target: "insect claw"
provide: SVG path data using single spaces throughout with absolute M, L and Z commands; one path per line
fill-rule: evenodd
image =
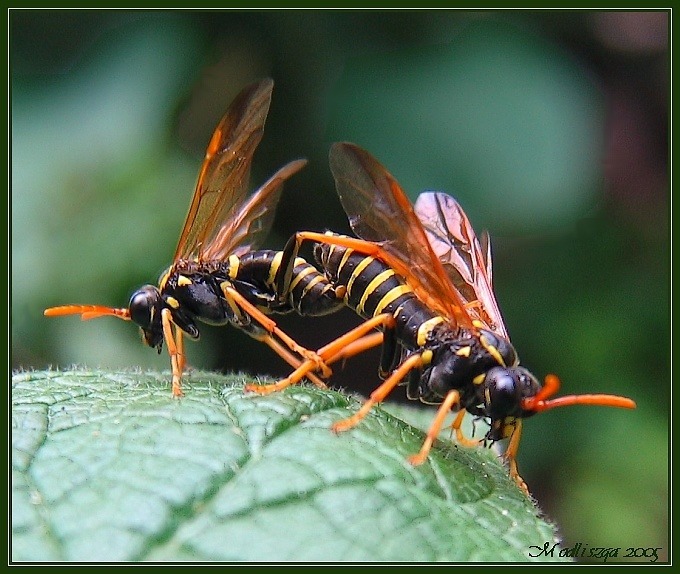
M 428 447 L 427 452 L 423 453 L 422 451 L 414 455 L 410 455 L 407 459 L 410 464 L 414 466 L 419 466 L 423 464 L 427 460 L 429 449 Z

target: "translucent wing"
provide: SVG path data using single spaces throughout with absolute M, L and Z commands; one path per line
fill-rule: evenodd
M 491 262 L 490 245 L 487 234 L 483 233 L 481 244 L 476 236 L 468 218 L 459 203 L 452 197 L 444 193 L 428 192 L 420 194 L 414 206 L 414 211 L 421 222 L 433 251 L 441 262 L 448 276 L 465 303 L 469 314 L 476 319 L 481 321 L 491 330 L 507 339 L 508 335 L 492 289 Z
M 221 230 L 232 225 L 232 219 L 241 213 L 240 206 L 247 192 L 253 154 L 263 135 L 263 130 L 271 99 L 273 84 L 272 79 L 266 79 L 245 88 L 237 95 L 217 127 L 209 143 L 190 206 L 176 250 L 174 259 L 204 259 L 206 250 L 219 251 L 213 244 L 216 238 L 227 239 L 227 235 Z
M 222 260 L 232 254 L 239 256 L 257 247 L 269 231 L 274 218 L 275 211 L 285 180 L 301 169 L 308 162 L 304 160 L 295 160 L 280 169 L 252 195 L 249 199 L 222 224 L 217 234 L 206 246 L 200 255 L 203 260 Z
M 335 179 L 338 194 L 349 219 L 350 226 L 359 237 L 367 241 L 378 243 L 383 251 L 381 258 L 407 280 L 419 298 L 430 307 L 448 318 L 457 325 L 471 327 L 472 321 L 465 308 L 465 301 L 454 287 L 442 263 L 433 251 L 429 239 L 408 198 L 392 175 L 369 153 L 352 143 L 334 143 L 330 151 L 330 166 Z

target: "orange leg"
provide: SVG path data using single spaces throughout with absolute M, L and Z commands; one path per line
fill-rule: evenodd
M 303 357 L 314 364 L 314 370 L 319 370 L 324 378 L 328 378 L 332 373 L 330 369 L 323 361 L 318 354 L 299 345 L 283 331 L 279 329 L 274 321 L 265 315 L 227 283 L 221 285 L 224 294 L 228 302 L 239 307 L 235 309 L 236 315 L 240 314 L 238 310 L 242 310 L 254 320 L 258 322 L 270 335 L 274 335 L 280 339 L 289 349 Z M 286 361 L 286 356 L 281 357 Z
M 382 333 L 375 333 L 367 334 L 372 330 L 378 328 L 390 328 L 394 326 L 394 318 L 391 314 L 385 313 L 368 319 L 350 331 L 321 348 L 318 352 L 325 361 L 332 363 L 338 360 L 349 358 L 382 343 Z
M 162 325 L 167 348 L 171 359 L 172 379 L 172 396 L 176 398 L 183 396 L 181 388 L 181 379 L 184 367 L 185 361 L 183 350 L 183 344 L 181 331 L 176 330 L 176 338 L 173 332 L 173 326 L 171 313 L 169 309 L 165 308 L 161 313 Z
M 474 439 L 467 438 L 463 433 L 461 428 L 464 417 L 467 411 L 463 409 L 460 410 L 451 426 L 451 427 L 455 432 L 457 441 L 464 446 L 469 447 L 475 447 L 479 445 L 481 441 Z
M 181 374 L 184 372 L 186 365 L 186 355 L 184 351 L 184 343 L 183 332 L 180 328 L 175 328 L 175 341 L 177 349 L 177 357 L 178 369 Z
M 356 354 L 378 344 L 382 341 L 382 337 L 377 338 L 372 335 L 365 335 L 370 331 L 378 327 L 388 325 L 394 320 L 391 314 L 383 314 L 367 320 L 354 329 L 334 340 L 320 349 L 316 353 L 325 364 L 333 363 L 338 360 L 348 358 L 352 355 L 347 352 L 351 351 Z M 306 360 L 291 375 L 274 384 L 266 385 L 256 385 L 252 384 L 246 385 L 245 389 L 263 395 L 278 391 L 298 383 L 312 371 L 316 369 L 316 363 L 312 360 Z
M 271 348 L 290 365 L 294 368 L 298 368 L 303 364 L 302 360 L 294 355 L 284 346 L 280 343 L 271 335 L 266 335 L 257 339 L 266 344 Z M 307 376 L 314 385 L 320 388 L 327 388 L 327 385 L 312 373 L 307 373 Z
M 507 448 L 504 455 L 504 459 L 508 462 L 510 472 L 510 476 L 515 482 L 519 488 L 529 495 L 529 491 L 525 482 L 519 474 L 517 466 L 516 459 L 520 441 L 522 428 L 522 419 L 515 419 L 515 427 L 513 431 Z
M 162 321 L 165 338 L 170 356 L 173 375 L 172 382 L 172 393 L 174 397 L 180 397 L 184 394 L 181 388 L 181 379 L 186 363 L 186 356 L 184 352 L 183 338 L 183 334 L 180 329 L 174 328 L 174 335 L 170 310 L 163 310 Z M 271 348 L 289 364 L 294 367 L 298 367 L 302 363 L 301 359 L 295 356 L 289 351 L 271 335 L 265 335 L 257 339 L 266 344 Z M 328 388 L 318 377 L 311 373 L 306 376 L 316 385 L 321 388 Z
M 335 432 L 342 432 L 350 429 L 357 425 L 370 411 L 375 405 L 383 401 L 396 387 L 412 369 L 422 367 L 423 361 L 421 354 L 414 354 L 409 357 L 376 389 L 371 394 L 357 413 L 347 418 L 334 423 L 331 428 Z
M 419 453 L 410 457 L 408 461 L 415 465 L 420 465 L 425 461 L 433 443 L 439 434 L 444 423 L 445 418 L 450 411 L 459 401 L 459 394 L 455 390 L 449 392 L 444 401 L 439 408 L 433 422 L 428 431 L 427 436 Z M 522 419 L 515 419 L 515 426 L 508 447 L 503 457 L 508 463 L 511 477 L 522 491 L 529 495 L 528 487 L 519 474 L 516 461 L 522 426 Z M 469 439 L 462 434 L 461 426 L 466 410 L 460 410 L 451 426 L 455 431 L 458 442 L 468 447 L 477 446 L 481 441 Z
M 434 420 L 428 430 L 426 438 L 420 450 L 417 454 L 410 456 L 408 459 L 410 463 L 416 466 L 422 464 L 426 459 L 433 443 L 438 436 L 444 424 L 445 419 L 455 405 L 459 404 L 460 398 L 460 394 L 455 390 L 451 390 L 446 396 L 444 400 L 438 409 L 437 413 Z M 463 414 L 465 411 L 461 411 Z
M 330 364 L 341 360 L 345 360 L 377 346 L 381 345 L 383 341 L 383 332 L 376 332 L 364 336 L 348 344 L 335 355 L 332 357 L 324 360 Z

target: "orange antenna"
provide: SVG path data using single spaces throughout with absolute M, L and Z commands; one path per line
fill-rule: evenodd
M 606 406 L 631 409 L 636 408 L 636 403 L 632 400 L 628 398 L 614 395 L 598 394 L 570 395 L 553 399 L 548 398 L 557 393 L 560 387 L 560 383 L 559 378 L 555 375 L 550 374 L 546 376 L 543 388 L 533 397 L 523 399 L 522 405 L 525 410 L 539 412 L 559 407 L 574 405 L 593 405 Z
M 130 314 L 128 309 L 118 308 L 112 308 L 95 305 L 64 305 L 45 309 L 44 316 L 59 316 L 77 314 L 81 314 L 81 320 L 88 320 L 104 316 L 114 316 L 124 320 L 131 320 Z

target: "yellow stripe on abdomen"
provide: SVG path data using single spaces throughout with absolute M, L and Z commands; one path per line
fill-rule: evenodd
M 395 272 L 391 269 L 385 269 L 370 281 L 370 282 L 365 289 L 356 308 L 357 313 L 363 314 L 365 304 L 369 296 L 387 280 L 394 276 Z
M 383 312 L 385 308 L 397 299 L 403 295 L 409 293 L 413 291 L 409 285 L 401 284 L 391 289 L 386 295 L 385 294 L 378 304 L 373 314 L 374 316 L 378 315 Z
M 352 286 L 354 282 L 368 266 L 374 261 L 373 257 L 368 256 L 363 259 L 359 263 L 353 271 L 347 283 L 347 287 L 346 300 L 350 295 Z
M 291 282 L 289 289 L 290 292 L 292 292 L 302 279 L 308 275 L 316 272 L 316 269 L 310 265 L 301 271 L 295 275 L 294 279 Z

